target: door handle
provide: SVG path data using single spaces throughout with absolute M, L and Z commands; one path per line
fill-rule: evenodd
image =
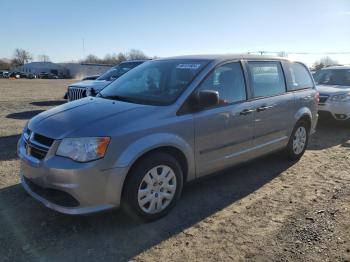
M 256 111 L 253 109 L 245 109 L 241 111 L 240 114 L 241 115 L 247 115 L 252 113 Z
M 271 109 L 275 106 L 273 105 L 268 106 L 264 105 L 265 106 L 262 106 L 256 109 L 257 112 L 259 112 Z

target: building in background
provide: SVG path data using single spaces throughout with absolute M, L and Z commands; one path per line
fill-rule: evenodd
M 69 72 L 62 66 L 61 65 L 50 62 L 33 62 L 25 64 L 14 68 L 13 67 L 11 71 L 15 72 L 19 72 L 27 74 L 32 74 L 37 75 L 45 73 L 55 75 L 61 78 L 65 78 L 69 76 Z
M 114 65 L 97 64 L 75 63 L 63 63 L 41 62 L 31 62 L 19 67 L 12 68 L 11 72 L 20 72 L 26 74 L 31 74 L 38 75 L 43 73 L 48 74 L 54 75 L 60 78 L 69 78 L 80 79 L 87 76 L 94 75 L 101 75 Z

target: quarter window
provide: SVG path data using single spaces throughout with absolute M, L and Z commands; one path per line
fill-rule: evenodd
M 291 83 L 288 83 L 288 89 L 291 90 L 296 90 L 308 88 L 312 88 L 314 84 L 309 73 L 305 67 L 302 64 L 293 62 L 289 65 L 289 69 L 291 74 Z
M 284 76 L 280 62 L 248 62 L 249 71 L 253 89 L 253 94 L 255 98 L 260 97 L 266 97 L 281 94 L 287 91 L 286 90 Z
M 246 100 L 246 91 L 244 77 L 242 70 L 241 64 L 238 62 L 234 62 L 217 67 L 213 72 L 211 72 L 201 85 L 198 90 L 211 90 L 219 92 L 219 100 L 221 105 L 229 104 L 232 103 Z

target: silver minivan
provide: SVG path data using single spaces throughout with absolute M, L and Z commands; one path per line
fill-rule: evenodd
M 59 106 L 37 115 L 28 122 L 18 143 L 18 154 L 21 160 L 20 174 L 23 187 L 32 196 L 50 208 L 66 214 L 82 214 L 96 212 L 122 206 L 128 212 L 147 220 L 157 219 L 171 210 L 180 196 L 184 184 L 189 181 L 272 152 L 280 150 L 293 160 L 297 160 L 303 155 L 308 143 L 309 135 L 314 132 L 317 121 L 317 105 L 319 96 L 310 73 L 304 64 L 274 57 L 242 55 L 209 56 L 185 56 L 147 61 L 116 80 L 101 91 L 97 97 L 89 97 Z

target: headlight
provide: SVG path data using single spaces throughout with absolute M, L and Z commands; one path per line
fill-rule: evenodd
M 66 157 L 79 162 L 86 162 L 98 159 L 104 157 L 105 154 L 110 141 L 110 137 L 87 137 L 85 138 L 66 138 L 62 140 L 57 150 L 56 155 Z
M 348 93 L 346 93 L 332 96 L 331 99 L 333 101 L 345 102 L 350 101 L 350 92 Z
M 28 121 L 23 129 L 22 134 L 25 140 L 28 140 L 30 135 L 30 131 L 28 127 L 28 125 L 29 121 Z

